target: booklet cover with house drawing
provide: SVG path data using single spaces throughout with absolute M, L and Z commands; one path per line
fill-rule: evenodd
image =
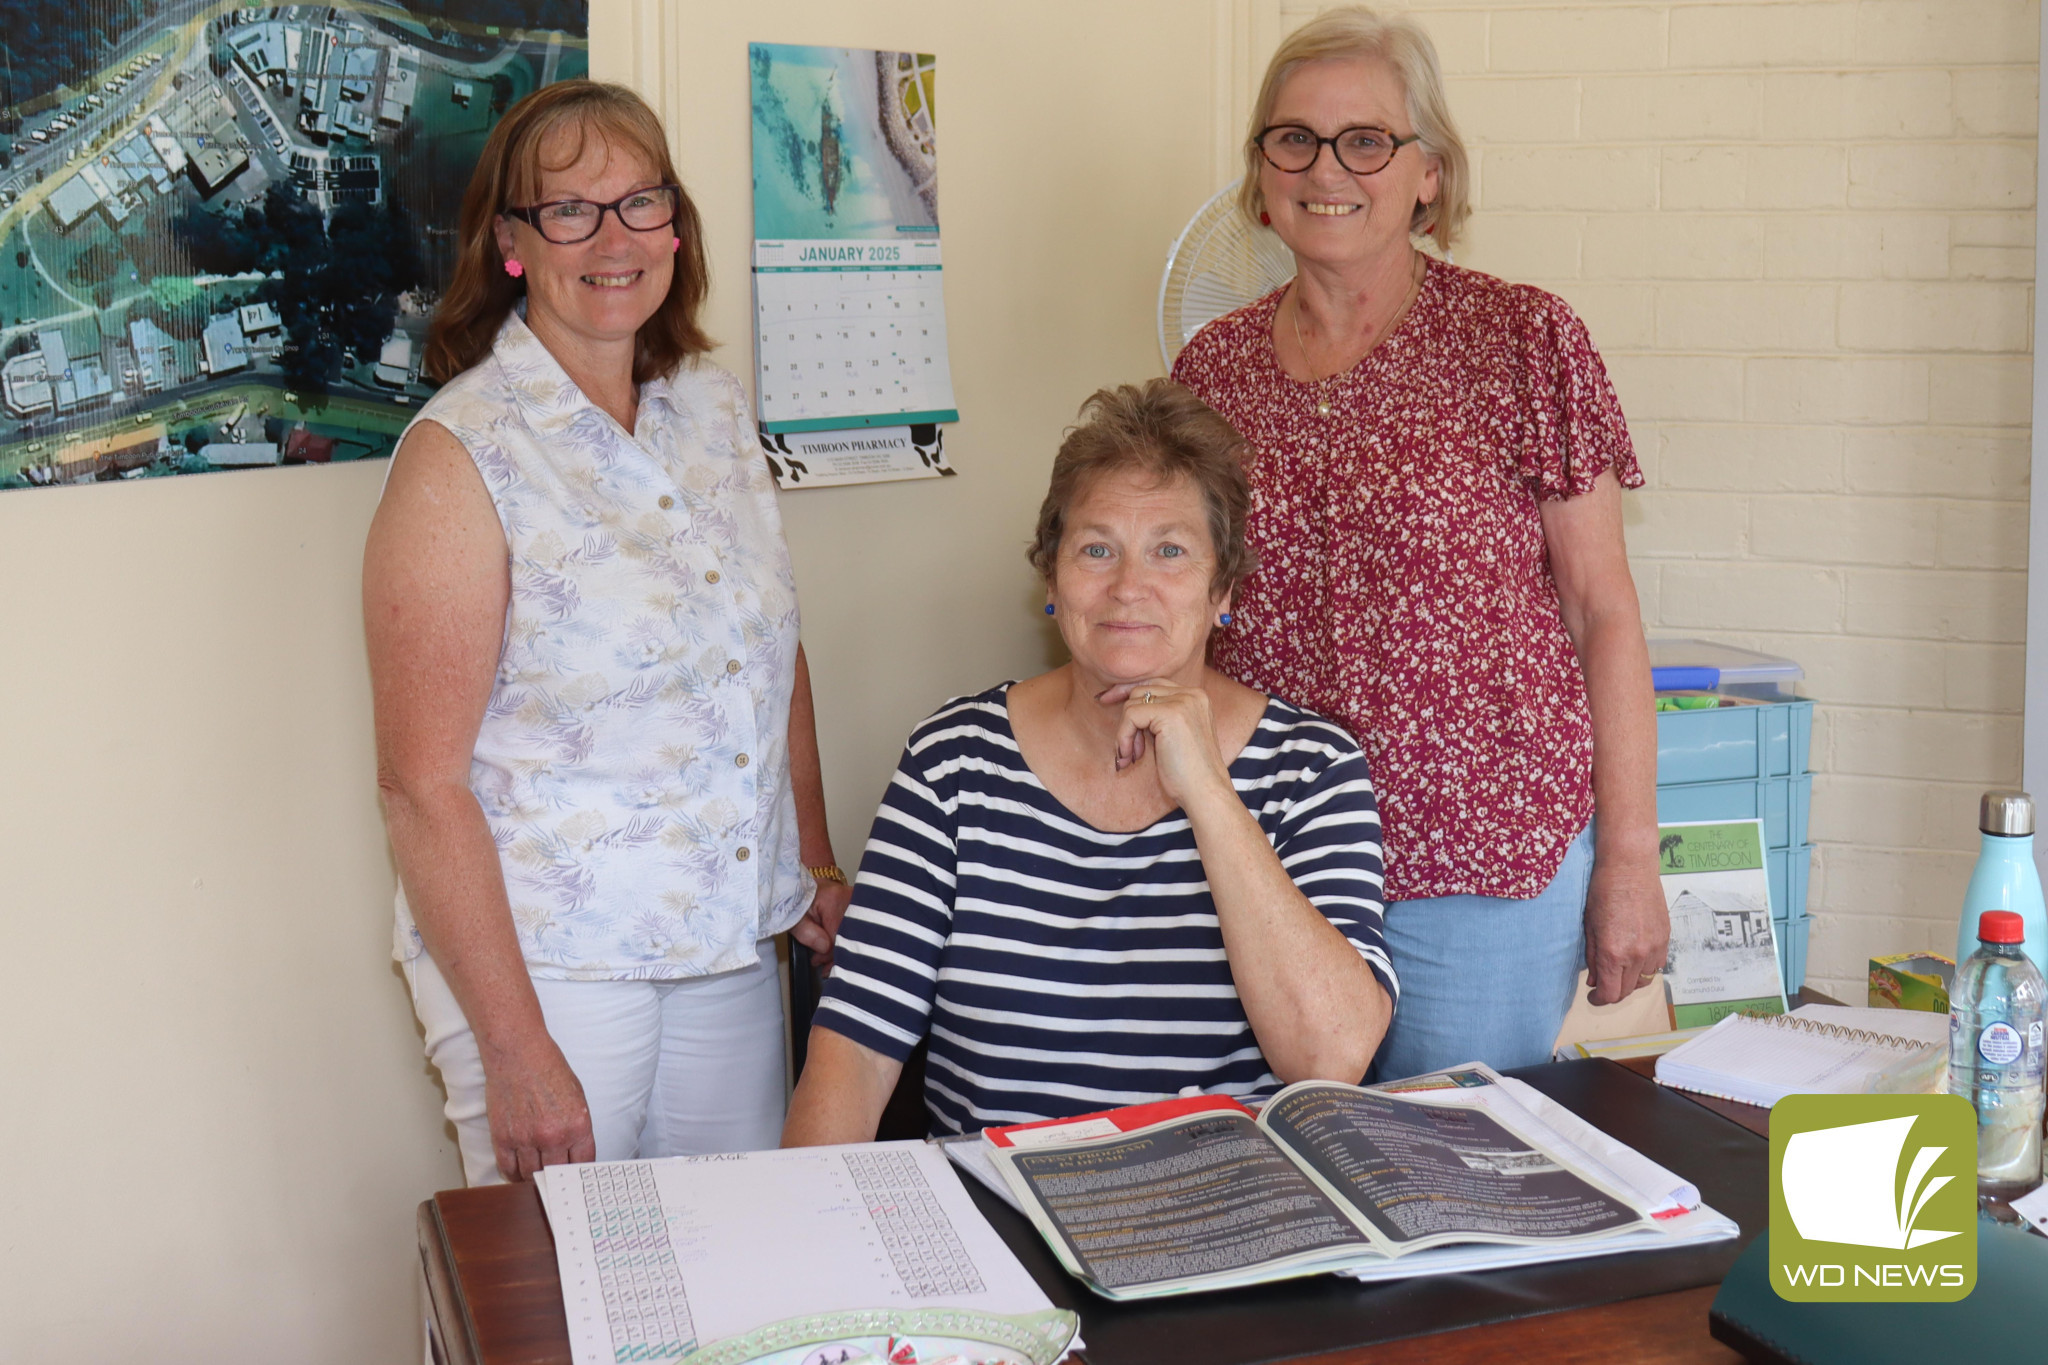
M 1774 1015 L 1786 1012 L 1784 985 L 1776 948 L 1761 820 L 1660 824 L 1659 866 L 1670 922 L 1670 945 L 1665 970 L 1676 1029 L 1708 1026 L 1731 1014 Z

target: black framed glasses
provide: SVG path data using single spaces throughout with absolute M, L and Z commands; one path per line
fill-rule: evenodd
M 1332 137 L 1322 137 L 1306 126 L 1295 124 L 1277 124 L 1262 129 L 1253 141 L 1264 159 L 1277 170 L 1289 173 L 1303 173 L 1313 166 L 1324 146 L 1329 146 L 1340 167 L 1356 175 L 1370 175 L 1385 168 L 1399 148 L 1419 140 L 1420 134 L 1401 137 L 1386 129 L 1369 126 L 1346 127 Z
M 643 233 L 668 228 L 674 221 L 679 204 L 680 186 L 660 185 L 636 189 L 609 204 L 577 199 L 560 200 L 528 207 L 507 207 L 503 215 L 525 221 L 549 241 L 556 244 L 575 244 L 589 239 L 599 232 L 606 212 L 614 213 L 627 228 Z

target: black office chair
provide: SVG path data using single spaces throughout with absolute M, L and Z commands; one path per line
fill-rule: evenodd
M 927 1115 L 923 1100 L 927 1045 L 922 1041 L 905 1062 L 899 1081 L 882 1115 L 876 1136 L 877 1140 L 919 1139 L 927 1136 Z M 790 995 L 794 1077 L 800 1077 L 806 1062 L 809 1030 L 823 992 L 823 978 L 813 964 L 809 948 L 790 938 Z

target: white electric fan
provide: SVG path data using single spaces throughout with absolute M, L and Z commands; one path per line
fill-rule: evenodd
M 1180 350 L 1208 322 L 1263 297 L 1295 276 L 1295 258 L 1275 234 L 1249 222 L 1236 206 L 1238 182 L 1234 182 L 1205 203 L 1179 235 L 1171 248 L 1160 286 L 1157 315 L 1159 344 L 1169 370 Z

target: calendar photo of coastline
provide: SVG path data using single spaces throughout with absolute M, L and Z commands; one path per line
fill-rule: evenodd
M 934 54 L 753 43 L 749 49 L 754 224 L 755 392 L 759 421 L 779 484 L 787 488 L 939 477 L 955 472 L 944 460 L 940 424 L 958 421 L 947 350 L 942 251 L 937 205 L 936 60 Z
M 750 45 L 753 167 L 756 238 L 869 240 L 938 233 L 935 110 L 936 59 L 932 54 L 755 43 Z

